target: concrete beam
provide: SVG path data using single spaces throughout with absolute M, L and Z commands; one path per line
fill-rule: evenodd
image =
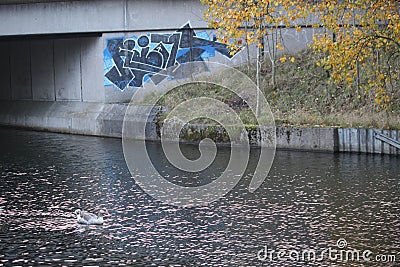
M 101 0 L 71 1 L 36 1 L 32 0 L 28 1 L 14 1 L 8 0 L 6 4 L 0 4 L 0 36 L 34 35 L 51 34 L 86 33 L 97 33 L 131 31 L 143 31 L 168 30 L 175 29 L 190 20 L 193 27 L 206 27 L 207 25 L 203 18 L 202 11 L 205 7 L 202 6 L 198 0 L 189 0 L 185 1 L 177 0 Z
M 145 1 L 129 0 L 127 3 L 127 10 L 126 29 L 132 31 L 166 30 L 174 30 L 178 27 L 183 25 L 189 21 L 190 21 L 192 28 L 203 27 L 207 27 L 207 23 L 203 19 L 203 11 L 205 7 L 201 5 L 200 1 L 196 0 L 180 1 L 182 0 L 159 0 Z
M 71 1 L 55 2 L 31 1 L 28 3 L 0 5 L 0 35 L 1 36 L 41 34 L 70 33 L 95 32 L 122 30 L 124 27 L 124 7 L 123 0 L 110 0 L 106 1 L 96 0 L 91 0 L 87 1 Z

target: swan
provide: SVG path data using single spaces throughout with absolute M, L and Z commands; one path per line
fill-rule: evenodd
M 99 225 L 103 224 L 104 221 L 103 216 L 105 215 L 109 215 L 109 214 L 108 210 L 103 208 L 102 210 L 101 208 L 97 215 L 92 213 L 86 212 L 84 211 L 79 209 L 75 210 L 75 215 L 76 213 L 78 223 L 90 225 L 91 224 L 95 225 Z

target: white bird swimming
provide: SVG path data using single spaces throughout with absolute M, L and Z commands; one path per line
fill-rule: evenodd
M 95 225 L 100 225 L 104 223 L 103 215 L 109 215 L 109 213 L 107 209 L 103 208 L 102 210 L 101 208 L 97 215 L 92 213 L 86 212 L 82 210 L 79 209 L 75 210 L 75 215 L 76 213 L 78 223 L 90 225 L 92 224 Z

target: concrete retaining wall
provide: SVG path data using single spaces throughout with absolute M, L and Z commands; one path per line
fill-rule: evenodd
M 276 140 L 278 148 L 293 149 L 304 150 L 325 151 L 329 151 L 333 152 L 338 150 L 338 142 L 337 129 L 333 128 L 315 128 L 293 127 L 288 127 L 278 126 L 276 128 L 277 138 Z
M 338 146 L 337 129 L 329 128 L 314 128 L 290 127 L 276 126 L 276 148 L 315 151 L 329 151 L 331 152 L 338 151 Z M 180 136 L 184 141 L 196 143 L 207 137 L 213 139 L 216 143 L 224 144 L 229 142 L 229 138 L 226 131 L 221 127 L 217 126 L 188 124 L 184 127 Z M 268 145 L 272 139 L 268 136 L 274 133 L 268 128 L 265 128 L 264 135 L 260 134 L 260 128 L 251 128 L 246 128 L 249 140 L 251 146 L 259 146 L 263 143 Z
M 0 125 L 4 125 L 21 127 L 65 133 L 118 137 L 122 137 L 122 126 L 126 110 L 128 104 L 97 103 L 70 101 L 59 102 L 41 101 L 23 101 L 0 101 Z M 276 148 L 315 151 L 340 152 L 356 152 L 400 155 L 400 150 L 382 141 L 375 138 L 375 133 L 381 133 L 395 140 L 400 141 L 400 131 L 396 130 L 356 129 L 316 128 L 292 127 L 276 126 Z M 165 111 L 161 106 L 157 109 L 144 106 L 133 107 L 134 116 L 126 120 L 139 120 L 142 125 L 146 125 L 146 140 L 160 140 L 160 127 L 157 123 L 160 115 Z M 226 132 L 221 127 L 202 125 L 187 125 L 181 135 L 182 141 L 197 142 L 206 137 L 212 138 L 219 143 L 225 143 L 230 139 L 225 136 Z M 248 129 L 250 145 L 257 146 L 268 141 L 261 139 L 260 129 Z M 151 114 L 148 118 L 146 114 Z
M 0 125 L 20 127 L 31 129 L 41 130 L 64 133 L 103 136 L 120 138 L 122 135 L 122 129 L 127 107 L 127 104 L 95 103 L 70 101 L 66 102 L 32 101 L 0 101 Z M 152 140 L 159 140 L 159 133 L 157 132 L 156 117 L 158 113 L 156 108 L 141 106 L 136 106 L 134 120 L 140 120 L 142 124 L 147 126 L 146 129 L 147 139 Z M 133 118 L 126 117 L 128 121 Z
M 357 129 L 351 128 L 312 128 L 284 126 L 276 126 L 276 147 L 282 149 L 289 149 L 311 151 L 342 152 L 370 153 L 375 154 L 383 154 L 400 155 L 400 149 L 376 138 L 374 134 L 379 133 L 400 142 L 400 130 Z M 197 126 L 191 125 L 185 128 L 185 132 L 180 136 L 185 137 L 190 137 L 189 141 L 198 141 L 206 137 L 209 132 L 209 127 L 202 125 Z M 259 129 L 247 129 L 249 133 L 249 138 L 251 145 L 258 146 L 265 141 L 260 139 Z M 216 141 L 220 143 L 226 142 L 229 139 L 223 135 L 225 132 L 221 129 L 217 127 L 211 136 L 217 136 Z
M 25 101 L 8 101 L 6 102 L 0 101 L 0 124 L 5 125 L 14 126 L 65 133 L 70 133 L 90 135 L 96 135 L 121 137 L 122 121 L 126 106 L 119 104 L 86 103 L 82 102 L 59 102 Z

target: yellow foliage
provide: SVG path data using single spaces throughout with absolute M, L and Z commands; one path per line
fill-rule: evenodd
M 319 21 L 312 24 L 312 27 L 324 26 L 324 33 L 314 35 L 312 47 L 316 53 L 321 54 L 321 60 L 317 64 L 328 71 L 332 80 L 347 90 L 357 90 L 352 94 L 355 98 L 363 99 L 363 94 L 370 92 L 375 92 L 375 101 L 380 109 L 390 109 L 394 93 L 400 89 L 400 78 L 400 1 L 396 0 L 322 0 L 318 1 L 268 0 L 201 0 L 202 3 L 208 7 L 204 15 L 210 26 L 216 29 L 218 34 L 223 42 L 228 44 L 233 54 L 247 44 L 255 43 L 261 48 L 264 36 L 273 35 L 282 26 L 287 25 L 299 31 L 303 28 L 297 24 L 298 19 L 312 17 L 317 17 Z M 284 50 L 280 42 L 274 39 L 275 49 Z M 288 58 L 284 56 L 278 59 L 282 62 L 286 62 Z M 289 61 L 294 62 L 295 58 L 291 57 Z
M 282 51 L 284 50 L 283 46 L 279 43 L 277 43 L 276 46 L 276 48 Z
M 248 44 L 258 44 L 262 43 L 262 38 L 266 35 L 275 32 L 279 26 L 284 25 L 289 26 L 292 20 L 300 17 L 300 12 L 296 11 L 299 3 L 289 0 L 276 0 L 272 1 L 262 0 L 257 1 L 249 0 L 201 0 L 202 4 L 208 7 L 204 14 L 205 20 L 208 21 L 210 26 L 217 30 L 219 36 L 229 36 L 228 42 L 232 45 L 231 48 L 235 47 L 242 47 Z M 280 44 L 275 47 L 284 50 Z M 240 45 L 239 40 L 245 40 Z
M 320 19 L 320 23 L 327 29 L 328 33 L 313 36 L 313 49 L 322 55 L 326 55 L 319 64 L 331 72 L 331 79 L 338 84 L 342 84 L 349 88 L 356 87 L 358 91 L 362 91 L 366 94 L 372 90 L 375 90 L 375 103 L 382 109 L 390 109 L 393 93 L 397 90 L 399 69 L 392 66 L 399 64 L 400 40 L 400 2 L 395 0 L 356 0 L 323 0 L 315 4 L 312 9 Z

